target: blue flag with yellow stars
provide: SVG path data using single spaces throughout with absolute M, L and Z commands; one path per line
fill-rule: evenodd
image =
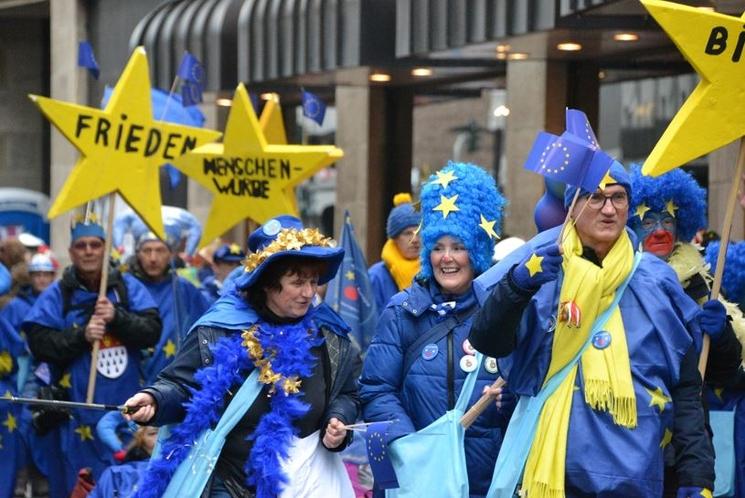
M 365 435 L 368 458 L 373 474 L 376 489 L 387 489 L 398 488 L 399 484 L 391 461 L 388 447 L 386 442 L 387 438 L 386 435 L 387 429 L 391 424 L 387 421 L 373 423 L 368 427 Z
M 97 80 L 100 74 L 100 70 L 97 62 L 95 58 L 92 46 L 89 41 L 80 41 L 78 49 L 78 66 L 87 69 L 93 77 Z
M 308 91 L 302 90 L 302 101 L 303 115 L 315 121 L 320 126 L 321 126 L 325 117 L 326 109 L 326 104 L 316 95 Z
M 345 218 L 341 238 L 341 244 L 345 252 L 343 261 L 336 275 L 328 284 L 325 301 L 330 306 L 338 313 L 350 327 L 352 336 L 364 353 L 374 334 L 378 315 L 371 285 L 368 277 L 367 266 L 364 255 L 356 240 L 349 213 L 345 211 Z
M 19 431 L 22 413 L 22 406 L 0 401 L 0 477 L 0 497 L 13 496 L 16 474 L 22 463 L 21 435 Z M 17 380 L 19 365 L 17 359 L 22 355 L 26 354 L 25 346 L 21 338 L 15 331 L 8 321 L 0 316 L 0 396 L 18 395 Z
M 183 105 L 188 107 L 202 102 L 202 94 L 204 86 L 204 71 L 202 66 L 198 59 L 186 50 L 182 58 L 177 74 L 182 83 L 182 91 Z

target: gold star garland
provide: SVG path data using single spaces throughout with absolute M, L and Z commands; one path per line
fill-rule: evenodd
M 314 228 L 307 228 L 302 230 L 290 229 L 282 229 L 277 236 L 277 238 L 262 250 L 248 255 L 243 263 L 245 272 L 250 272 L 254 270 L 264 262 L 268 258 L 275 253 L 291 250 L 301 250 L 305 245 L 324 247 L 335 247 L 336 243 L 333 239 L 326 237 Z
M 279 386 L 284 391 L 285 395 L 295 394 L 299 392 L 302 382 L 296 375 L 285 377 L 280 374 L 273 371 L 271 361 L 276 356 L 276 351 L 270 351 L 269 357 L 267 358 L 258 338 L 256 336 L 258 329 L 258 325 L 254 325 L 242 333 L 243 342 L 242 344 L 246 349 L 256 368 L 260 369 L 259 382 L 263 384 L 271 385 L 270 390 L 270 394 L 274 394 Z

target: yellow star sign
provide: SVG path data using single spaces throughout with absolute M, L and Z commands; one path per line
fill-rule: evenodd
M 166 358 L 169 358 L 174 356 L 176 352 L 176 347 L 174 342 L 169 339 L 166 343 L 163 348 L 163 352 L 164 352 Z
M 74 432 L 76 432 L 79 436 L 81 441 L 92 440 L 94 439 L 92 433 L 91 427 L 88 425 L 81 425 L 76 428 Z
M 223 142 L 204 145 L 193 150 L 172 162 L 176 167 L 215 194 L 199 246 L 204 246 L 240 221 L 249 217 L 258 223 L 263 223 L 278 215 L 291 213 L 295 214 L 293 187 L 341 157 L 343 153 L 338 147 L 329 146 L 273 145 L 268 143 L 256 117 L 245 88 L 241 83 L 236 91 L 226 126 Z
M 650 209 L 646 204 L 646 203 L 643 202 L 637 206 L 635 210 L 634 215 L 639 217 L 640 220 L 643 220 L 644 216 L 645 216 L 646 212 L 650 211 L 651 207 Z
M 1 424 L 7 428 L 8 432 L 12 433 L 17 427 L 17 421 L 15 417 L 10 413 L 8 413 L 6 419 L 6 420 Z
M 447 188 L 450 182 L 459 179 L 455 175 L 454 171 L 450 170 L 444 172 L 442 171 L 436 171 L 435 173 L 437 177 L 432 183 L 441 185 L 443 189 Z
M 487 233 L 490 238 L 498 239 L 499 238 L 498 234 L 494 231 L 494 226 L 497 220 L 489 221 L 480 213 L 480 222 L 479 227 L 483 229 Z
M 63 375 L 58 383 L 60 387 L 67 388 L 71 388 L 71 374 L 68 372 Z
M 529 272 L 529 276 L 532 277 L 537 274 L 542 272 L 542 262 L 544 257 L 536 255 L 534 252 L 529 259 L 525 264 L 525 265 Z
M 706 154 L 745 135 L 745 100 L 742 96 L 742 68 L 743 44 L 740 36 L 745 19 L 702 10 L 697 8 L 660 0 L 641 0 L 645 7 L 670 37 L 702 79 L 682 106 L 646 160 L 642 170 L 644 174 L 656 176 Z
M 678 208 L 678 207 L 671 198 L 665 205 L 666 210 L 672 217 L 676 217 L 675 212 Z
M 447 217 L 450 212 L 461 211 L 455 204 L 459 195 L 457 194 L 449 198 L 448 198 L 440 194 L 440 204 L 432 209 L 435 211 L 441 211 L 443 215 L 443 218 L 447 218 Z
M 659 408 L 660 414 L 664 411 L 666 404 L 671 402 L 671 398 L 664 394 L 664 393 L 660 387 L 657 387 L 655 390 L 645 389 L 650 395 L 649 407 L 656 406 Z
M 665 448 L 672 440 L 672 435 L 673 437 L 672 431 L 671 431 L 667 428 L 666 427 L 662 439 L 660 443 L 660 448 Z
M 139 47 L 132 54 L 104 110 L 32 95 L 30 96 L 50 122 L 77 148 L 81 155 L 49 211 L 49 216 L 53 217 L 89 201 L 113 192 L 118 192 L 139 215 L 152 231 L 160 237 L 165 238 L 161 213 L 159 167 L 194 148 L 219 138 L 220 132 L 153 120 L 151 90 L 147 59 L 144 49 Z

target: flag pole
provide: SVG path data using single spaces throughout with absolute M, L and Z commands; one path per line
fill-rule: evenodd
M 745 137 L 740 139 L 740 144 L 735 175 L 735 179 L 732 183 L 727 201 L 726 210 L 721 232 L 721 238 L 717 258 L 717 263 L 716 267 L 710 295 L 710 299 L 718 299 L 720 292 L 724 269 L 727 249 L 729 242 L 734 215 L 735 208 L 738 203 L 737 195 L 740 184 L 740 180 L 745 169 Z M 702 349 L 699 358 L 698 367 L 702 380 L 705 376 L 710 346 L 710 336 L 704 333 L 703 338 Z
M 574 208 L 579 197 L 580 192 L 581 188 L 577 187 L 575 194 L 569 207 L 564 221 L 556 241 L 556 244 L 560 246 L 563 243 L 565 230 L 567 224 L 570 220 L 571 213 Z M 579 214 L 578 219 L 584 209 L 584 206 L 582 210 Z
M 468 429 L 473 423 L 488 407 L 496 398 L 496 396 L 487 393 L 482 395 L 478 401 L 470 408 L 465 413 L 460 419 L 460 423 L 464 429 Z M 500 377 L 490 386 L 491 389 L 496 388 L 500 388 L 506 385 L 506 381 Z

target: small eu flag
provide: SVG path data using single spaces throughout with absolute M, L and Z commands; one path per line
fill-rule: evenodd
M 87 69 L 95 79 L 99 79 L 100 72 L 99 67 L 95 58 L 92 46 L 89 41 L 79 41 L 78 56 L 78 66 Z
M 388 449 L 386 433 L 387 429 L 390 425 L 390 421 L 384 421 L 369 425 L 366 432 L 366 443 L 368 458 L 374 478 L 375 487 L 379 489 L 390 489 L 400 487 L 390 458 L 390 454 Z
M 182 85 L 181 89 L 183 105 L 188 107 L 202 102 L 202 95 L 204 84 L 204 74 L 203 67 L 195 56 L 186 51 L 183 56 L 177 73 L 178 78 L 182 80 Z
M 326 105 L 319 97 L 312 93 L 304 90 L 302 90 L 302 97 L 303 115 L 315 121 L 320 126 L 323 122 L 326 111 Z

